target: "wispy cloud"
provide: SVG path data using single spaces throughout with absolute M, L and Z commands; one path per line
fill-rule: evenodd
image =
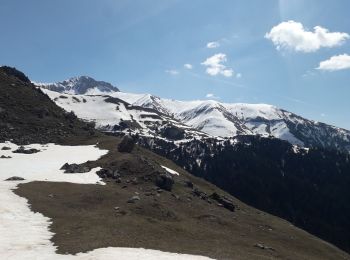
M 333 56 L 329 59 L 321 62 L 320 63 L 318 68 L 315 68 L 319 70 L 330 71 L 335 71 L 347 69 L 350 69 L 350 56 L 347 54 L 343 54 L 341 55 Z
M 312 77 L 316 75 L 315 71 L 313 69 L 312 71 L 310 70 L 306 71 L 302 76 L 304 78 Z
M 206 46 L 207 48 L 211 49 L 220 47 L 220 42 L 216 41 L 212 41 L 214 42 L 208 42 Z
M 168 70 L 165 70 L 165 72 L 169 74 L 174 76 L 179 74 L 179 71 L 172 69 Z
M 226 67 L 223 63 L 227 62 L 227 59 L 226 54 L 220 53 L 218 53 L 208 58 L 203 62 L 200 64 L 206 66 L 206 73 L 212 76 L 222 75 L 226 77 L 232 77 L 234 73 L 233 69 L 229 68 Z
M 208 95 L 207 93 L 205 97 L 209 99 L 220 99 L 220 97 L 216 96 L 212 93 L 208 93 Z
M 346 40 L 350 38 L 349 34 L 342 32 L 329 32 L 329 30 L 320 26 L 315 26 L 313 31 L 309 31 L 304 28 L 303 24 L 298 22 L 292 21 L 286 21 L 288 22 L 283 22 L 273 27 L 270 32 L 265 34 L 265 38 L 271 40 L 278 50 L 283 49 L 291 49 L 298 52 L 314 52 L 318 50 L 323 47 L 334 47 L 342 45 Z
M 189 70 L 193 69 L 193 65 L 188 63 L 186 64 L 184 64 L 184 68 L 189 69 Z

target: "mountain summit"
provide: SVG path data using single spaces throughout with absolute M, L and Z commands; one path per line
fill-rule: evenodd
M 89 121 L 94 121 L 99 128 L 111 131 L 120 130 L 120 124 L 131 121 L 138 126 L 137 133 L 149 135 L 165 123 L 175 124 L 186 131 L 190 128 L 193 134 L 195 129 L 197 135 L 211 136 L 221 138 L 228 138 L 240 135 L 258 135 L 264 137 L 272 136 L 279 139 L 287 141 L 292 144 L 304 147 L 319 147 L 336 150 L 350 151 L 350 131 L 323 123 L 307 119 L 288 111 L 266 104 L 223 103 L 212 100 L 180 101 L 171 99 L 165 99 L 148 94 L 132 94 L 118 91 L 111 84 L 102 82 L 106 85 L 84 84 L 79 82 L 99 82 L 87 77 L 81 77 L 50 85 L 38 84 L 51 91 L 44 90 L 56 103 L 67 111 L 74 111 L 77 116 Z M 77 102 L 81 97 L 73 97 L 75 93 L 94 95 L 109 95 L 111 99 L 105 96 L 83 97 L 83 102 Z M 70 94 L 66 96 L 55 93 Z M 90 109 L 96 106 L 100 109 Z M 112 86 L 108 88 L 100 86 Z M 123 109 L 123 113 L 117 111 Z M 189 137 L 185 134 L 184 139 Z
M 43 88 L 62 93 L 71 94 L 91 94 L 110 93 L 117 92 L 120 90 L 111 84 L 103 81 L 97 81 L 91 77 L 85 76 L 81 76 L 77 77 L 73 77 L 64 81 L 56 83 L 35 83 Z

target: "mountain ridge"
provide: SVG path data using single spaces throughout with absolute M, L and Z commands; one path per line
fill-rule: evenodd
M 76 77 L 72 77 L 63 81 L 55 83 L 42 83 L 32 82 L 37 85 L 43 88 L 51 90 L 62 93 L 71 94 L 86 94 L 107 93 L 120 91 L 117 87 L 107 82 L 103 81 L 98 81 L 88 76 L 78 76 Z
M 285 140 L 293 144 L 305 147 L 320 147 L 331 149 L 346 151 L 350 151 L 350 131 L 342 128 L 307 119 L 288 111 L 269 104 L 222 103 L 222 102 L 211 100 L 181 101 L 170 99 L 165 99 L 149 94 L 137 94 L 129 93 L 107 89 L 106 91 L 91 92 L 86 94 L 107 95 L 125 101 L 131 105 L 148 109 L 152 109 L 189 127 L 210 136 L 221 138 L 226 138 L 238 135 L 250 135 L 273 136 L 280 139 Z M 68 102 L 70 96 L 66 96 L 65 100 L 61 102 L 60 97 L 50 92 L 46 92 L 51 98 L 56 100 L 56 103 L 65 109 L 74 111 L 74 106 Z M 100 122 L 98 115 L 89 115 L 86 120 L 92 119 L 98 123 L 103 129 L 108 130 L 108 127 Z M 74 95 L 71 91 L 57 91 L 57 89 L 49 88 L 44 86 L 44 88 L 60 93 Z M 101 101 L 98 106 L 106 106 L 105 102 Z M 114 125 L 119 124 L 117 119 Z M 114 128 L 109 127 L 109 131 Z M 153 124 L 152 128 L 157 127 Z M 42 84 L 37 84 L 42 87 Z

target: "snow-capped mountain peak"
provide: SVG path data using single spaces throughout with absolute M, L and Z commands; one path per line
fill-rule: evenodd
M 98 81 L 90 77 L 86 76 L 81 76 L 77 77 L 73 77 L 58 83 L 34 83 L 43 88 L 62 93 L 69 94 L 79 94 L 77 95 L 86 94 L 103 94 L 117 92 L 120 90 L 111 84 L 103 81 Z
M 69 111 L 73 111 L 83 119 L 95 121 L 97 126 L 106 130 L 113 130 L 123 129 L 130 132 L 130 128 L 137 129 L 137 133 L 156 136 L 163 131 L 163 127 L 171 128 L 170 132 L 177 132 L 176 139 L 186 139 L 190 137 L 210 136 L 220 138 L 227 138 L 239 135 L 249 135 L 272 136 L 303 147 L 323 147 L 350 151 L 350 131 L 310 120 L 271 105 L 265 104 L 223 103 L 213 100 L 180 101 L 171 99 L 165 99 L 149 94 L 137 94 L 121 92 L 110 84 L 103 82 L 98 82 L 88 77 L 79 77 L 53 84 L 38 84 L 49 91 L 45 91 L 58 105 Z M 86 96 L 74 97 L 75 94 L 101 95 L 92 97 Z M 71 95 L 62 96 L 55 94 L 53 91 Z M 174 126 L 180 130 L 173 130 Z

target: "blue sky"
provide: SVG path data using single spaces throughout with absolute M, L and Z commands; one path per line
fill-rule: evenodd
M 25 72 L 33 81 L 48 82 L 60 81 L 72 76 L 85 75 L 113 83 L 126 92 L 151 93 L 162 97 L 185 100 L 212 98 L 225 102 L 267 103 L 275 105 L 308 118 L 350 129 L 350 71 L 348 67 L 350 51 L 350 15 L 350 1 L 344 0 L 279 0 L 247 0 L 243 1 L 227 0 L 98 0 L 62 0 L 58 1 L 36 0 L 27 1 L 17 0 L 0 0 L 0 21 L 1 27 L 0 50 L 0 63 L 16 67 Z M 314 26 L 319 26 L 320 30 L 315 31 Z M 183 64 L 192 64 L 187 69 Z

